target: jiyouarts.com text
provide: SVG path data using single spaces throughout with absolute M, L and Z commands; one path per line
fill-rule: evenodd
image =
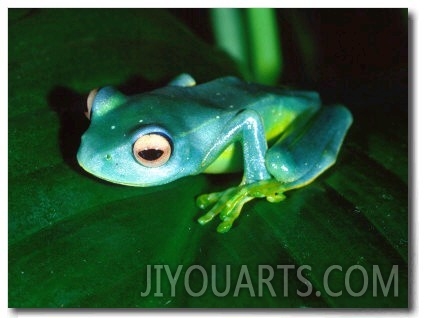
M 200 297 L 210 291 L 217 297 L 237 297 L 242 293 L 247 293 L 252 297 L 261 297 L 265 296 L 278 297 L 288 297 L 295 295 L 302 297 L 317 296 L 338 297 L 347 294 L 353 297 L 360 297 L 367 293 L 371 293 L 373 297 L 398 297 L 398 265 L 394 265 L 390 268 L 380 269 L 379 265 L 374 265 L 366 268 L 360 265 L 353 265 L 349 267 L 337 265 L 333 265 L 321 270 L 315 275 L 312 267 L 308 265 L 297 266 L 293 265 L 259 265 L 255 266 L 241 265 L 236 266 L 228 265 L 211 265 L 207 267 L 199 265 L 186 266 L 182 265 L 173 266 L 157 264 L 155 265 L 146 265 L 140 294 L 142 298 L 148 296 L 159 297 L 176 297 L 178 293 L 185 293 L 192 297 Z

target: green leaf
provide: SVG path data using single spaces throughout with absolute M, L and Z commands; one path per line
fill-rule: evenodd
M 201 175 L 185 178 L 160 187 L 136 188 L 114 185 L 89 176 L 77 165 L 75 156 L 81 134 L 88 124 L 81 112 L 89 89 L 107 84 L 116 85 L 125 92 L 138 92 L 159 86 L 181 72 L 189 72 L 200 82 L 229 74 L 238 75 L 235 65 L 226 55 L 200 40 L 165 10 L 10 10 L 9 15 L 9 287 L 9 307 L 28 308 L 51 307 L 222 308 L 275 307 L 408 307 L 408 138 L 407 113 L 388 106 L 384 90 L 374 90 L 380 100 L 355 108 L 363 101 L 350 100 L 355 120 L 336 165 L 308 187 L 289 192 L 284 202 L 272 204 L 264 200 L 254 200 L 247 205 L 231 231 L 223 235 L 216 233 L 217 221 L 202 227 L 196 221 L 201 214 L 195 206 L 195 197 L 199 194 L 226 188 L 238 184 L 241 178 L 239 174 L 216 176 Z M 224 292 L 228 275 L 230 288 L 226 296 L 219 298 L 211 285 L 214 271 L 218 291 Z M 179 267 L 181 271 L 173 295 L 166 271 L 175 274 Z M 389 288 L 385 297 L 381 282 L 373 292 L 373 280 L 379 281 L 379 274 Z M 149 265 L 151 270 L 151 292 L 143 298 L 140 293 L 147 291 Z M 362 296 L 355 297 L 365 285 L 362 269 L 366 272 L 368 285 Z M 326 271 L 334 265 L 342 266 L 329 272 L 327 284 L 324 279 Z M 193 296 L 204 287 L 204 272 L 207 276 L 206 289 L 197 297 Z M 271 270 L 275 274 L 268 284 L 264 283 Z M 396 269 L 397 274 L 389 286 L 389 277 Z M 312 283 L 311 290 L 305 283 L 306 279 Z M 303 298 L 297 291 L 309 294 Z M 341 297 L 330 296 L 341 291 Z

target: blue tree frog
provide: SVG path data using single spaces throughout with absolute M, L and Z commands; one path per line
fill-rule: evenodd
M 77 157 L 79 164 L 88 172 L 103 179 L 123 185 L 145 187 L 161 185 L 186 176 L 202 173 L 223 173 L 245 169 L 240 185 L 220 192 L 200 195 L 197 199 L 197 206 L 202 209 L 211 209 L 198 220 L 201 225 L 207 223 L 220 214 L 221 222 L 217 228 L 217 232 L 227 232 L 238 217 L 245 203 L 255 198 L 265 198 L 270 202 L 278 202 L 284 199 L 286 191 L 307 185 L 334 163 L 346 133 L 352 122 L 351 113 L 342 105 L 321 107 L 320 97 L 316 92 L 285 89 L 244 82 L 234 77 L 222 77 L 207 83 L 197 85 L 194 79 L 188 74 L 181 74 L 166 86 L 152 91 L 128 97 L 111 87 L 91 91 L 87 99 L 88 110 L 86 114 L 91 121 L 88 129 L 83 135 Z

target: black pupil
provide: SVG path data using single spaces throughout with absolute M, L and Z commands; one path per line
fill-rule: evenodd
M 153 161 L 159 159 L 163 154 L 165 152 L 159 149 L 146 149 L 148 150 L 143 150 L 139 152 L 138 153 L 139 156 L 144 159 L 149 161 Z

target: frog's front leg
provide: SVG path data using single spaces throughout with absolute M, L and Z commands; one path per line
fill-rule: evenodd
M 238 217 L 244 204 L 256 197 L 264 197 L 263 192 L 257 191 L 257 186 L 252 186 L 266 180 L 272 180 L 271 176 L 268 172 L 265 163 L 265 156 L 267 149 L 267 144 L 262 119 L 256 111 L 252 110 L 243 110 L 236 115 L 226 126 L 223 131 L 225 132 L 217 138 L 213 145 L 206 155 L 202 163 L 203 168 L 208 167 L 219 155 L 223 151 L 230 145 L 236 142 L 240 142 L 243 150 L 244 166 L 244 174 L 242 182 L 240 186 L 228 189 L 222 192 L 203 195 L 198 198 L 197 204 L 200 208 L 204 209 L 214 204 L 211 210 L 199 219 L 199 223 L 204 224 L 212 220 L 216 215 L 220 214 L 222 222 L 218 228 L 218 232 L 227 232 L 231 227 L 236 218 Z

